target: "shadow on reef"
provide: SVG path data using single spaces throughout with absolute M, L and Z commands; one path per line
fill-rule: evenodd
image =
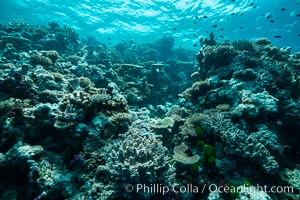
M 33 199 L 37 200 L 68 199 L 205 199 L 213 200 L 218 199 L 299 199 L 300 181 L 299 145 L 300 105 L 299 53 L 291 53 L 289 48 L 279 48 L 271 45 L 271 41 L 265 38 L 259 38 L 253 41 L 239 40 L 232 42 L 217 43 L 212 33 L 206 38 L 200 40 L 201 48 L 195 56 L 191 51 L 174 48 L 174 37 L 165 37 L 150 44 L 138 44 L 133 41 L 124 41 L 111 48 L 91 37 L 79 40 L 77 33 L 69 27 L 62 27 L 52 21 L 47 27 L 14 22 L 0 27 L 0 122 L 1 126 L 0 141 L 0 178 L 2 182 L 0 186 L 0 199 Z M 279 186 L 287 190 L 273 193 L 261 191 L 256 185 L 268 187 Z M 212 190 L 212 186 L 222 188 L 230 188 L 227 192 Z

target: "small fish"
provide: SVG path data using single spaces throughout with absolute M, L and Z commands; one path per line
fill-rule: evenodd
M 275 21 L 271 19 L 270 22 L 270 23 L 274 23 Z
M 174 26 L 173 30 L 175 31 L 176 29 Z
M 238 27 L 241 29 L 243 29 L 243 27 Z
M 282 38 L 282 36 L 278 35 L 276 35 L 272 37 L 276 38 Z
M 300 34 L 297 35 L 300 37 Z
M 194 44 L 193 47 L 196 47 L 197 45 L 198 44 Z
M 269 13 L 267 13 L 265 16 L 266 19 L 269 19 L 273 16 Z
M 231 2 L 235 2 L 235 0 L 231 0 Z
M 253 6 L 253 8 L 257 8 L 257 6 Z
M 225 30 L 223 27 L 218 30 L 222 31 Z
M 197 24 L 197 22 L 195 21 L 192 23 Z
M 296 17 L 300 17 L 300 14 L 297 14 Z
M 197 19 L 200 17 L 196 16 L 194 17 Z
M 111 38 L 108 38 L 108 40 L 111 40 Z
M 211 26 L 214 28 L 218 26 L 215 24 Z
M 196 38 L 197 38 L 197 35 L 195 34 L 192 35 Z
M 281 11 L 286 11 L 286 8 L 281 8 Z
M 220 38 L 224 38 L 224 36 L 219 36 Z
M 250 3 L 249 7 L 250 6 L 253 6 L 254 4 L 255 3 Z
M 206 16 L 206 15 L 202 17 L 204 18 L 209 18 Z
M 236 14 L 235 13 L 231 13 L 232 16 Z

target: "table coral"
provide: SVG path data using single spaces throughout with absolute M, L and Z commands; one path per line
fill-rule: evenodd
M 181 145 L 177 146 L 175 146 L 174 151 L 173 159 L 174 159 L 178 162 L 185 164 L 193 164 L 199 161 L 200 157 L 200 156 L 197 155 L 189 156 L 184 152 L 188 150 L 188 146 L 183 143 Z

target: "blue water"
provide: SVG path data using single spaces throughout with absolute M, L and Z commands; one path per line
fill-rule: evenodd
M 189 48 L 195 48 L 197 51 L 199 47 L 193 44 L 199 44 L 199 37 L 207 37 L 209 32 L 213 31 L 219 42 L 225 40 L 248 39 L 254 39 L 258 37 L 267 37 L 271 39 L 274 45 L 281 46 L 288 46 L 292 47 L 293 51 L 300 51 L 300 15 L 300 0 L 277 0 L 279 1 L 268 0 L 168 0 L 75 0 L 0 0 L 0 23 L 5 24 L 11 21 L 22 21 L 38 25 L 46 25 L 52 21 L 71 26 L 79 33 L 81 37 L 92 36 L 109 45 L 113 45 L 123 40 L 128 40 L 132 39 L 138 42 L 151 42 L 164 36 L 174 36 L 176 39 L 176 45 Z M 274 38 L 274 36 L 280 36 L 283 38 Z M 273 19 L 273 23 L 269 21 Z

